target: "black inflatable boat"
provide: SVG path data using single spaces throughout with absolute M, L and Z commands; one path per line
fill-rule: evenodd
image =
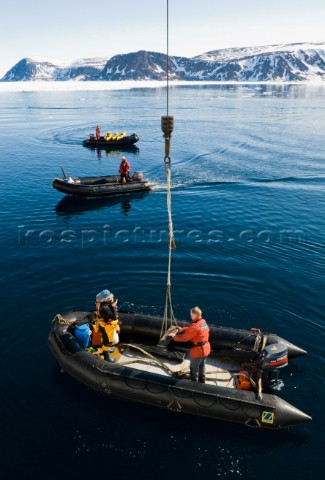
M 128 182 L 124 184 L 120 184 L 120 177 L 116 175 L 90 177 L 72 178 L 65 175 L 64 178 L 55 178 L 52 183 L 53 188 L 65 194 L 87 197 L 99 197 L 123 194 L 128 194 L 133 192 L 146 191 L 152 190 L 149 183 L 142 180 L 142 174 L 139 172 L 135 172 Z
M 137 134 L 133 133 L 133 134 L 126 136 L 119 135 L 117 138 L 111 135 L 111 139 L 107 140 L 102 135 L 98 141 L 94 135 L 90 135 L 89 139 L 83 140 L 83 146 L 95 148 L 98 147 L 105 149 L 111 149 L 118 148 L 126 146 L 131 146 L 138 142 L 140 138 Z M 110 137 L 105 137 L 108 138 Z
M 162 318 L 134 313 L 120 312 L 119 317 L 121 324 L 120 342 L 111 356 L 116 357 L 116 363 L 110 363 L 102 359 L 96 350 L 92 353 L 80 347 L 70 328 L 75 324 L 79 325 L 88 321 L 90 311 L 70 311 L 62 315 L 58 314 L 51 323 L 48 340 L 50 349 L 63 371 L 92 389 L 105 395 L 168 409 L 172 411 L 190 414 L 267 429 L 278 429 L 310 421 L 312 418 L 273 393 L 280 380 L 278 376 L 281 368 L 287 365 L 288 358 L 294 358 L 308 353 L 274 334 L 261 332 L 256 330 L 242 330 L 218 326 L 210 326 L 210 339 L 212 352 L 206 361 L 206 383 L 191 382 L 188 375 L 189 360 L 186 355 L 187 348 L 179 348 L 180 343 L 160 341 Z M 244 375 L 248 380 L 257 361 L 262 367 L 263 389 L 262 399 L 254 387 L 254 383 L 251 379 L 252 389 L 242 390 L 237 380 Z M 184 326 L 186 322 L 178 321 L 178 326 Z

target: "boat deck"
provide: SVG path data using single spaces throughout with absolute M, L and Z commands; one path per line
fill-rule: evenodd
M 128 346 L 124 349 L 115 347 L 116 353 L 110 356 L 117 358 L 117 363 L 122 365 L 129 366 L 134 369 L 140 370 L 164 376 L 170 376 L 172 371 L 174 373 L 186 374 L 184 378 L 189 378 L 190 364 L 190 360 L 186 356 L 182 362 L 155 355 L 155 361 L 137 349 Z M 237 372 L 241 369 L 236 362 L 229 359 L 218 360 L 210 355 L 206 361 L 206 383 L 229 388 L 235 388 L 235 379 L 232 375 L 232 372 Z

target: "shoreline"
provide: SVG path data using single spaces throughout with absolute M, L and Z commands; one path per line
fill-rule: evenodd
M 106 81 L 104 82 L 98 81 L 40 81 L 0 82 L 0 93 L 7 92 L 27 92 L 76 91 L 121 90 L 127 90 L 145 88 L 167 88 L 166 80 L 159 81 L 155 80 L 142 80 L 138 81 L 126 80 L 122 81 Z M 252 86 L 256 85 L 265 86 L 283 86 L 287 85 L 302 86 L 325 86 L 325 81 L 284 81 L 259 81 L 247 82 L 225 81 L 175 81 L 169 81 L 169 87 L 186 86 L 195 86 L 210 85 L 225 86 L 229 85 L 236 86 Z

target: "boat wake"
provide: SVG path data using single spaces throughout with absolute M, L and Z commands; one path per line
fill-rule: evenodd
M 300 177 L 292 176 L 276 178 L 248 178 L 247 180 L 251 182 L 258 183 L 300 183 L 298 184 L 313 182 L 323 182 L 325 178 L 325 175 L 318 175 L 316 176 L 304 176 Z
M 39 143 L 67 145 L 81 145 L 84 138 L 88 138 L 91 130 L 95 131 L 96 126 L 90 126 L 87 122 L 87 124 L 74 125 L 68 126 L 52 129 L 47 130 L 43 130 L 38 133 L 35 138 L 35 142 Z

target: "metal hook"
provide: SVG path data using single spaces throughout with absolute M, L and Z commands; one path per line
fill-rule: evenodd
M 164 157 L 165 171 L 167 170 L 170 170 L 171 168 L 171 157 L 169 156 L 166 156 Z

